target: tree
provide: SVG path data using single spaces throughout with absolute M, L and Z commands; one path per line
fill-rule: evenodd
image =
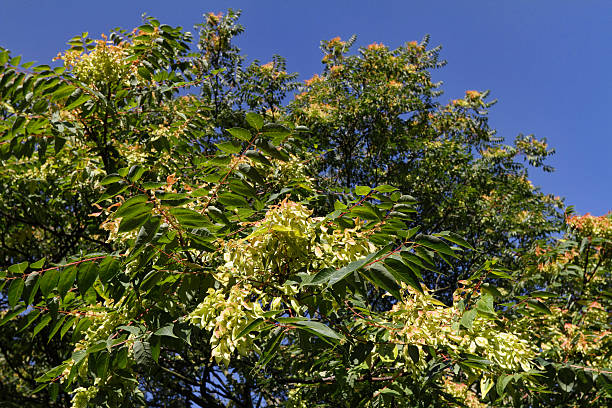
M 322 155 L 318 170 L 334 184 L 339 184 L 349 188 L 360 185 L 392 184 L 413 195 L 417 203 L 414 224 L 421 226 L 423 232 L 430 233 L 443 229 L 453 231 L 463 236 L 477 249 L 458 260 L 438 263 L 435 269 L 445 275 L 426 273 L 425 280 L 430 288 L 438 290 L 439 297 L 450 303 L 458 280 L 467 278 L 488 258 L 495 256 L 508 268 L 516 268 L 515 250 L 525 247 L 557 230 L 562 224 L 562 202 L 557 198 L 543 194 L 528 181 L 527 167 L 519 159 L 548 171 L 552 170 L 543 160 L 555 151 L 548 148 L 545 140 L 540 141 L 531 136 L 518 135 L 513 145 L 505 145 L 488 123 L 488 108 L 495 102 L 487 102 L 488 92 L 467 91 L 464 98 L 442 103 L 440 85 L 431 80 L 431 71 L 446 64 L 439 57 L 440 47 L 428 49 L 429 37 L 420 42 L 409 42 L 394 50 L 377 43 L 359 49 L 357 55 L 349 55 L 354 37 L 345 42 L 338 38 L 321 42 L 324 69 L 322 73 L 306 81 L 301 93 L 289 104 L 293 120 L 310 128 Z
M 85 34 L 73 38 L 58 67 L 25 65 L 5 49 L 0 52 L 2 195 L 2 298 L 0 374 L 8 404 L 27 406 L 201 406 L 224 407 L 287 406 L 362 406 L 519 405 L 524 392 L 545 391 L 550 397 L 526 403 L 569 402 L 575 392 L 556 337 L 531 333 L 533 322 L 554 326 L 553 319 L 539 315 L 557 312 L 541 293 L 548 281 L 529 272 L 534 264 L 527 246 L 537 238 L 549 238 L 554 203 L 533 189 L 514 160 L 518 151 L 490 146 L 483 114 L 470 117 L 472 110 L 485 105 L 480 94 L 471 93 L 444 111 L 435 110 L 433 85 L 421 96 L 409 96 L 425 136 L 420 142 L 411 119 L 405 119 L 405 95 L 379 101 L 387 90 L 364 87 L 369 98 L 344 97 L 347 108 L 355 100 L 362 115 L 369 112 L 375 131 L 347 127 L 345 118 L 315 114 L 327 91 L 300 97 L 286 110 L 280 103 L 296 85 L 280 57 L 265 65 L 255 62 L 243 70 L 243 59 L 230 40 L 242 31 L 232 10 L 226 16 L 209 13 L 200 28 L 199 52 L 190 52 L 191 35 L 150 18 L 134 31 L 117 30 L 95 42 Z M 581 380 L 579 400 L 604 406 L 610 399 L 605 346 L 569 366 L 576 378 L 587 371 L 591 382 Z M 586 294 L 597 271 L 609 271 L 608 252 L 600 249 L 597 257 L 587 254 L 582 292 L 569 297 L 576 302 Z M 367 48 L 387 62 L 428 54 L 424 46 L 411 44 L 393 55 L 381 45 Z M 340 162 L 317 151 L 338 146 L 321 138 L 325 131 L 353 145 L 354 163 L 340 147 Z M 514 238 L 513 247 L 525 250 L 512 277 L 506 259 L 499 259 L 501 244 Z M 474 213 L 444 212 L 450 202 L 477 198 L 485 204 Z M 397 77 L 400 87 L 420 89 L 436 52 L 415 76 Z M 518 146 L 539 164 L 547 148 L 532 138 L 522 138 Z M 431 184 L 399 177 L 416 161 L 433 176 Z M 445 263 L 461 269 L 451 282 L 458 290 L 435 291 L 433 283 L 447 278 Z M 339 69 L 350 76 L 366 75 L 359 59 L 345 59 L 352 62 Z M 341 40 L 323 43 L 332 59 L 344 59 Z M 433 163 L 445 159 L 456 172 L 447 181 Z M 479 230 L 462 224 L 482 215 L 489 217 Z M 431 210 L 437 193 L 445 197 L 453 191 L 444 208 Z M 599 315 L 594 331 L 606 339 L 606 320 Z M 379 150 L 379 142 L 397 137 L 398 145 Z M 501 203 L 512 212 L 506 219 L 493 210 Z M 445 225 L 474 233 L 466 240 Z M 477 159 L 471 150 L 477 145 L 489 148 Z M 374 63 L 369 70 L 384 75 L 386 68 Z M 483 139 L 475 144 L 468 142 L 472 130 Z M 592 245 L 606 245 L 611 237 L 604 235 Z M 531 220 L 537 208 L 551 211 Z M 341 174 L 346 183 L 335 183 L 334 174 Z M 529 225 L 540 228 L 531 234 L 523 232 Z M 437 131 L 450 136 L 436 142 Z M 478 177 L 466 179 L 468 167 Z M 549 366 L 555 375 L 541 375 Z M 372 173 L 358 171 L 368 164 Z

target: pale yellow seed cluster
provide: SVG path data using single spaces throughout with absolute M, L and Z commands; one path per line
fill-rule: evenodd
M 454 352 L 467 352 L 481 356 L 491 361 L 502 369 L 511 371 L 522 370 L 528 371 L 531 367 L 530 360 L 536 355 L 527 341 L 511 333 L 501 331 L 495 327 L 494 322 L 479 316 L 475 318 L 471 329 L 460 329 L 456 323 L 461 316 L 461 312 L 454 306 L 450 307 L 435 304 L 430 298 L 410 289 L 411 296 L 407 296 L 393 307 L 391 314 L 394 323 L 403 326 L 402 330 L 390 331 L 390 337 L 394 340 L 411 344 L 446 347 Z
M 63 56 L 66 66 L 72 66 L 75 76 L 82 81 L 100 88 L 102 84 L 120 84 L 126 81 L 131 74 L 136 74 L 136 68 L 134 64 L 125 60 L 128 55 L 127 48 L 129 46 L 126 42 L 118 46 L 105 41 L 99 40 L 95 48 L 89 53 L 83 54 L 77 51 L 68 51 Z
M 189 316 L 191 323 L 211 332 L 210 342 L 212 349 L 212 355 L 216 362 L 229 365 L 232 352 L 237 349 L 240 354 L 246 354 L 254 338 L 252 334 L 238 338 L 239 331 L 251 320 L 263 315 L 262 308 L 258 302 L 248 302 L 249 292 L 238 285 L 234 285 L 230 290 L 227 298 L 223 290 L 208 289 L 208 294 L 204 300 Z
M 74 390 L 74 394 L 71 400 L 71 408 L 87 408 L 90 400 L 96 397 L 99 388 L 95 386 L 91 386 L 87 388 L 79 387 Z
M 476 393 L 471 390 L 466 384 L 454 382 L 448 378 L 445 377 L 443 381 L 443 386 L 444 390 L 463 403 L 466 407 L 471 408 L 484 408 L 488 405 L 480 402 Z
M 253 232 L 246 238 L 225 242 L 224 263 L 213 275 L 224 287 L 217 289 L 210 288 L 205 299 L 189 316 L 191 323 L 211 332 L 212 356 L 220 363 L 228 364 L 234 349 L 243 355 L 252 345 L 253 336 L 237 337 L 243 327 L 249 322 L 262 317 L 267 310 L 289 311 L 296 316 L 303 312 L 295 297 L 298 287 L 284 283 L 286 278 L 300 271 L 315 273 L 323 267 L 341 267 L 372 252 L 376 249 L 364 236 L 359 227 L 342 231 L 334 231 L 322 225 L 320 219 L 312 217 L 312 211 L 301 204 L 285 200 L 268 211 L 264 219 L 257 224 Z M 228 286 L 233 277 L 238 283 Z M 272 287 L 273 294 L 266 293 Z

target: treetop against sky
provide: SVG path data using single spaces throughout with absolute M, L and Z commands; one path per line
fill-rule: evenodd
M 303 81 L 321 70 L 319 41 L 339 36 L 344 40 L 357 33 L 357 46 L 379 41 L 394 48 L 406 41 L 419 40 L 427 33 L 431 34 L 433 44 L 443 44 L 442 58 L 451 62 L 433 75 L 435 80 L 445 80 L 446 99 L 450 100 L 461 96 L 465 89 L 490 90 L 499 101 L 490 114 L 492 124 L 504 138 L 511 139 L 520 132 L 533 133 L 539 138 L 545 137 L 556 153 L 549 162 L 557 171 L 551 174 L 536 171 L 531 174 L 532 180 L 546 192 L 564 197 L 582 213 L 603 214 L 612 209 L 611 167 L 608 163 L 612 142 L 607 114 L 612 80 L 608 68 L 612 52 L 609 39 L 612 29 L 612 3 L 605 1 L 568 2 L 548 1 L 521 1 L 497 3 L 487 1 L 419 3 L 395 1 L 376 3 L 367 1 L 339 2 L 320 1 L 279 3 L 274 1 L 208 1 L 182 1 L 179 7 L 164 1 L 109 1 L 104 3 L 67 1 L 58 3 L 31 0 L 22 2 L 6 2 L 0 15 L 0 45 L 24 56 L 24 60 L 48 61 L 75 35 L 87 30 L 96 36 L 117 26 L 132 27 L 140 24 L 143 11 L 170 24 L 191 28 L 206 11 L 225 11 L 229 7 L 244 10 L 240 21 L 248 30 L 236 41 L 248 57 L 268 61 L 274 53 L 287 57 L 288 72 L 298 72 Z

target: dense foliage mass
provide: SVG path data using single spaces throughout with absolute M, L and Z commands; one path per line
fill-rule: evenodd
M 542 167 L 551 151 L 543 140 L 521 135 L 509 146 L 487 124 L 487 92 L 467 91 L 464 97 L 442 104 L 440 86 L 431 80 L 431 71 L 444 64 L 426 42 L 410 42 L 394 50 L 377 43 L 350 53 L 354 39 L 322 41 L 323 72 L 300 84 L 287 72 L 283 57 L 249 64 L 231 40 L 243 31 L 236 13 L 206 15 L 194 48 L 192 34 L 149 18 L 134 31 L 117 30 L 97 41 L 84 34 L 73 38 L 54 66 L 28 64 L 0 48 L 0 259 L 1 265 L 0 406 L 43 407 L 51 406 L 252 407 L 609 406 L 611 399 L 610 275 L 612 270 L 612 217 L 575 216 L 559 199 L 542 193 L 527 179 L 527 166 Z

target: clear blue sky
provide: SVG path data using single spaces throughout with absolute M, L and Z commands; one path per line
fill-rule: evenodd
M 500 101 L 491 111 L 491 125 L 509 140 L 521 131 L 545 138 L 558 152 L 549 163 L 557 169 L 550 175 L 534 169 L 530 178 L 546 192 L 562 196 L 581 213 L 588 212 L 600 215 L 612 210 L 612 0 L 583 0 L 443 1 L 313 1 L 190 1 L 124 0 L 88 1 L 0 0 L 0 45 L 24 56 L 24 61 L 49 62 L 72 36 L 87 31 L 96 36 L 118 26 L 130 29 L 140 24 L 143 11 L 165 23 L 182 26 L 189 30 L 209 11 L 223 11 L 230 7 L 243 10 L 241 22 L 247 29 L 237 43 L 249 57 L 267 61 L 274 53 L 287 57 L 289 70 L 299 72 L 303 80 L 321 70 L 319 41 L 339 35 L 344 38 L 357 33 L 357 46 L 380 41 L 391 47 L 431 34 L 431 45 L 443 45 L 442 57 L 450 63 L 434 75 L 445 82 L 443 101 L 461 97 L 466 89 L 489 90 Z

